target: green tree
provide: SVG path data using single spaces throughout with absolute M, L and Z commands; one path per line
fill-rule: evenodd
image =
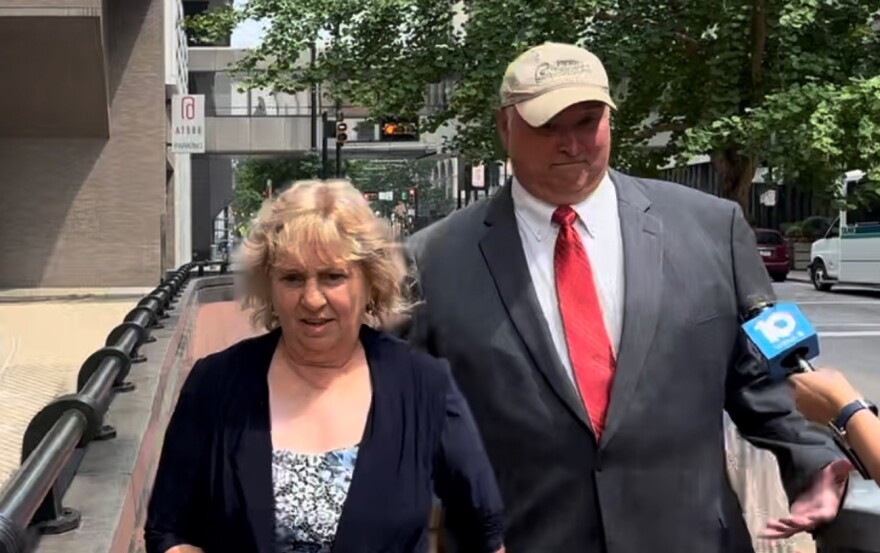
M 392 192 L 393 200 L 375 200 L 371 203 L 383 217 L 391 218 L 392 213 L 402 204 L 407 209 L 412 208 L 416 210 L 418 216 L 433 218 L 443 217 L 455 208 L 455 200 L 447 197 L 444 189 L 438 186 L 433 179 L 433 170 L 436 166 L 435 162 L 430 160 L 354 161 L 349 164 L 346 175 L 358 189 L 367 194 L 377 194 L 381 192 Z
M 454 200 L 446 197 L 445 191 L 433 183 L 432 174 L 435 162 L 427 160 L 406 161 L 402 160 L 379 161 L 357 160 L 343 160 L 341 177 L 348 179 L 364 194 L 376 194 L 380 192 L 393 192 L 393 201 L 373 199 L 372 204 L 382 217 L 390 218 L 400 204 L 407 210 L 411 208 L 417 209 L 418 215 L 436 218 L 444 216 L 455 208 Z M 311 154 L 300 158 L 249 158 L 236 163 L 234 194 L 232 209 L 239 224 L 238 232 L 245 233 L 252 218 L 266 200 L 268 191 L 267 182 L 271 181 L 273 194 L 279 194 L 297 180 L 321 178 L 322 173 L 332 177 L 335 167 L 335 160 L 329 160 L 325 172 L 321 172 L 321 161 L 317 155 Z M 415 197 L 409 193 L 414 188 L 416 192 Z
M 598 18 L 587 39 L 598 48 L 607 43 L 601 54 L 618 74 L 632 76 L 626 81 L 625 100 L 616 122 L 622 129 L 618 144 L 631 151 L 659 131 L 670 131 L 672 140 L 665 152 L 682 161 L 693 155 L 708 154 L 723 179 L 723 194 L 747 206 L 754 170 L 763 163 L 773 168 L 772 177 L 792 184 L 830 189 L 846 169 L 867 169 L 873 179 L 880 182 L 880 157 L 875 145 L 880 138 L 878 89 L 880 66 L 878 34 L 870 28 L 880 9 L 880 1 L 874 0 L 751 0 L 738 2 L 717 1 L 656 4 L 642 1 L 630 3 L 614 17 Z M 640 24 L 651 31 L 641 34 L 633 32 Z
M 604 59 L 620 100 L 614 119 L 614 166 L 645 174 L 654 174 L 672 158 L 680 162 L 694 155 L 708 154 L 723 179 L 723 194 L 747 206 L 753 173 L 763 163 L 774 167 L 773 176 L 792 184 L 829 188 L 845 169 L 864 169 L 876 190 L 880 189 L 880 41 L 873 25 L 880 12 L 880 0 L 547 0 L 538 2 L 523 0 L 253 0 L 241 9 L 230 8 L 189 21 L 189 27 L 209 39 L 249 17 L 269 23 L 264 43 L 239 64 L 240 74 L 254 84 L 286 91 L 303 90 L 311 81 L 329 84 L 337 95 L 370 108 L 375 116 L 419 114 L 427 85 L 453 78 L 456 87 L 448 106 L 422 122 L 430 131 L 451 122 L 459 132 L 448 146 L 473 161 L 502 159 L 493 120 L 499 82 L 507 63 L 526 48 L 549 40 L 584 44 Z M 319 37 L 334 37 L 313 67 L 296 67 L 293 61 Z M 666 135 L 665 147 L 646 149 L 649 139 Z M 455 26 L 456 9 L 466 18 L 463 26 Z
M 267 197 L 270 181 L 273 194 L 276 194 L 298 180 L 320 178 L 322 174 L 320 158 L 314 154 L 309 154 L 303 157 L 259 158 L 249 158 L 237 161 L 235 166 L 232 210 L 238 225 L 238 232 L 245 234 L 251 220 Z M 332 170 L 328 162 L 327 171 Z
M 246 228 L 250 220 L 259 209 L 268 196 L 270 182 L 273 189 L 294 178 L 299 174 L 300 161 L 296 159 L 269 159 L 251 158 L 239 161 L 235 165 L 232 211 L 241 228 Z

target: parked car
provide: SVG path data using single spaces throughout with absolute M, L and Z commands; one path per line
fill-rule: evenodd
M 777 282 L 781 282 L 785 281 L 791 268 L 791 261 L 788 244 L 783 236 L 780 232 L 775 230 L 758 228 L 754 230 L 756 237 L 759 252 L 770 277 Z

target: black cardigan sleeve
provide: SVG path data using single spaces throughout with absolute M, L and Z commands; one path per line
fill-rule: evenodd
M 200 359 L 194 365 L 183 385 L 175 408 L 167 428 L 151 496 L 145 526 L 146 553 L 164 553 L 172 547 L 185 544 L 199 546 L 204 543 L 204 530 L 201 520 L 207 487 L 204 480 L 206 476 L 204 461 L 207 457 L 210 410 L 210 402 L 203 399 L 210 396 L 205 389 L 209 381 L 204 375 L 207 365 Z
M 436 461 L 434 481 L 435 493 L 444 505 L 446 525 L 462 551 L 477 553 L 494 553 L 503 546 L 503 504 L 493 471 L 477 427 L 470 410 L 447 367 L 446 414 Z

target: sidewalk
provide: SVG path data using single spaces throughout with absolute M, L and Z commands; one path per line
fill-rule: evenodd
M 43 407 L 58 396 L 75 391 L 77 374 L 81 365 L 91 353 L 103 346 L 108 334 L 137 303 L 139 296 L 128 299 L 109 299 L 113 295 L 106 291 L 103 299 L 92 294 L 91 299 L 59 300 L 44 291 L 40 295 L 11 294 L 4 290 L 0 294 L 0 486 L 20 464 L 21 444 L 23 435 L 32 417 Z

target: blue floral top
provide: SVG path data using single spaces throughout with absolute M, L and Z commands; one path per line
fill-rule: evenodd
M 339 520 L 351 481 L 358 452 L 358 445 L 321 454 L 305 454 L 277 449 L 273 451 L 272 471 L 275 508 L 275 553 L 330 553 Z

